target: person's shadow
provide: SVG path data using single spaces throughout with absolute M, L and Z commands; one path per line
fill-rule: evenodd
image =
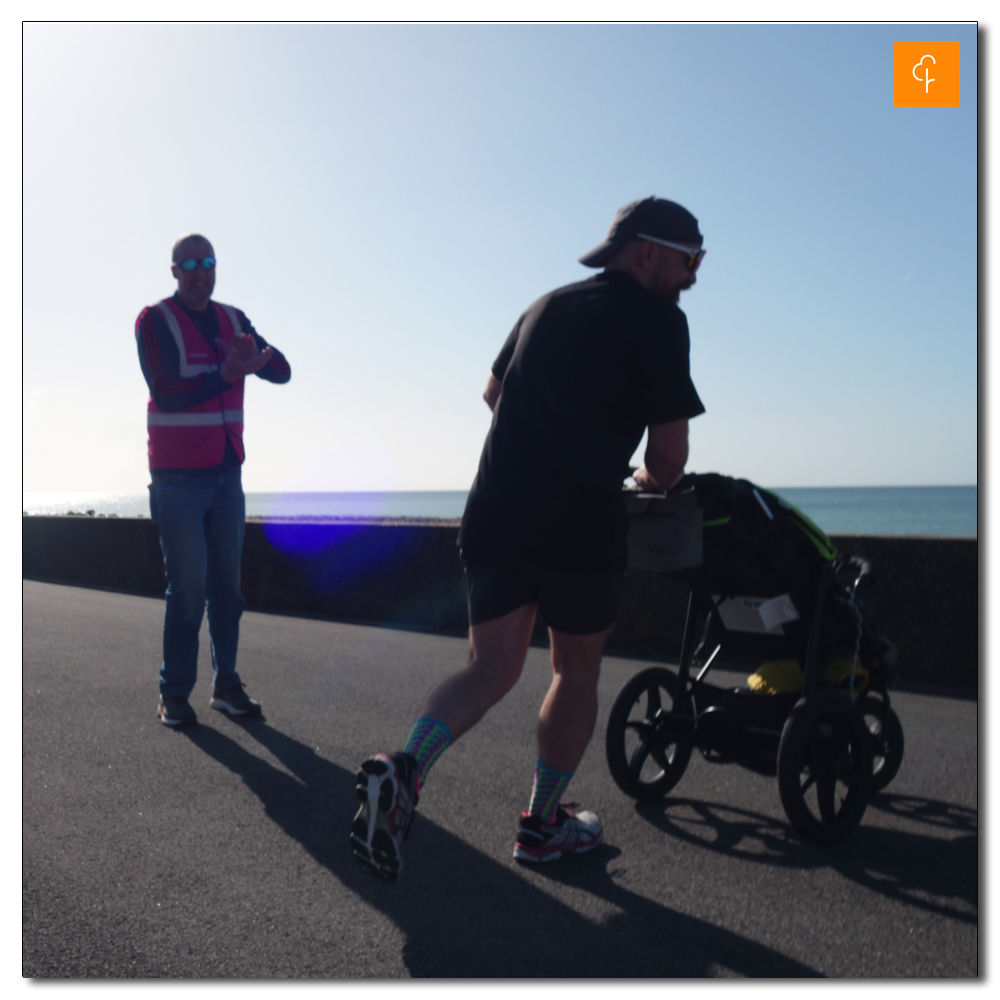
M 404 876 L 392 886 L 362 871 L 351 855 L 348 837 L 351 816 L 356 812 L 355 774 L 319 756 L 313 750 L 257 719 L 238 724 L 288 769 L 291 775 L 253 754 L 213 727 L 201 726 L 185 731 L 194 744 L 242 779 L 264 805 L 267 816 L 348 888 L 394 921 L 406 937 L 402 958 L 412 976 L 436 978 L 494 978 L 705 977 L 724 969 L 745 977 L 815 977 L 817 971 L 740 935 L 650 901 L 614 883 L 606 865 L 621 852 L 609 845 L 574 860 L 570 883 L 613 903 L 620 913 L 598 926 L 418 813 L 406 848 Z

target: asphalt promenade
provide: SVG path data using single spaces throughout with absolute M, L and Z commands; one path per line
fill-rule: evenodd
M 405 853 L 399 884 L 386 885 L 357 868 L 347 846 L 357 764 L 372 752 L 400 748 L 424 693 L 444 673 L 464 664 L 466 643 L 453 637 L 256 613 L 244 615 L 239 669 L 266 716 L 240 724 L 207 709 L 210 675 L 206 634 L 194 703 L 201 725 L 171 732 L 155 718 L 162 600 L 27 581 L 23 582 L 23 976 L 33 977 L 351 978 L 974 977 L 979 974 L 978 710 L 975 701 L 908 693 L 893 697 L 906 737 L 906 756 L 896 781 L 873 799 L 859 830 L 841 847 L 822 848 L 803 843 L 787 824 L 774 779 L 695 758 L 675 791 L 664 801 L 638 807 L 614 786 L 604 759 L 603 730 L 616 692 L 645 663 L 609 657 L 603 671 L 599 728 L 570 791 L 604 821 L 606 844 L 591 854 L 537 868 L 520 866 L 511 856 L 517 817 L 530 791 L 535 716 L 550 677 L 546 649 L 532 649 L 520 685 L 434 766 Z

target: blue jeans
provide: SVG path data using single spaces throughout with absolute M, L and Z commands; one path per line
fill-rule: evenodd
M 245 502 L 239 468 L 207 474 L 178 470 L 155 470 L 150 488 L 150 516 L 158 524 L 167 585 L 163 640 L 163 658 L 159 683 L 161 695 L 189 696 L 196 682 L 200 627 L 207 604 L 214 691 L 221 691 L 242 681 L 235 670 L 240 622 L 245 603 L 240 591 L 241 559 L 245 527 Z

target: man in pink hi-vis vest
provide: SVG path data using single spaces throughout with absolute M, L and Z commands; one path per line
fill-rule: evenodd
M 174 242 L 171 271 L 178 284 L 174 295 L 141 311 L 135 329 L 140 363 L 150 391 L 147 415 L 151 518 L 158 524 L 167 583 L 158 717 L 170 727 L 194 725 L 198 719 L 188 700 L 196 681 L 200 624 L 207 609 L 211 647 L 213 679 L 210 707 L 235 716 L 261 715 L 260 703 L 248 696 L 236 668 L 239 624 L 245 603 L 240 592 L 240 571 L 245 523 L 241 468 L 245 455 L 243 443 L 243 389 L 245 377 L 251 374 L 280 385 L 292 376 L 286 359 L 256 332 L 242 310 L 212 301 L 217 263 L 212 245 L 202 235 L 188 234 Z

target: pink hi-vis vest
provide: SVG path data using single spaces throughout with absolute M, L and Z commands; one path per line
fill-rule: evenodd
M 221 394 L 193 406 L 170 413 L 161 410 L 150 396 L 147 408 L 148 451 L 150 469 L 209 468 L 223 463 L 227 435 L 242 463 L 245 456 L 242 439 L 244 379 L 240 378 Z M 191 378 L 203 373 L 219 372 L 235 333 L 242 332 L 236 311 L 233 307 L 212 302 L 218 316 L 219 330 L 218 346 L 210 344 L 192 320 L 173 300 L 168 298 L 156 304 L 155 308 L 160 311 L 178 347 L 181 378 Z

